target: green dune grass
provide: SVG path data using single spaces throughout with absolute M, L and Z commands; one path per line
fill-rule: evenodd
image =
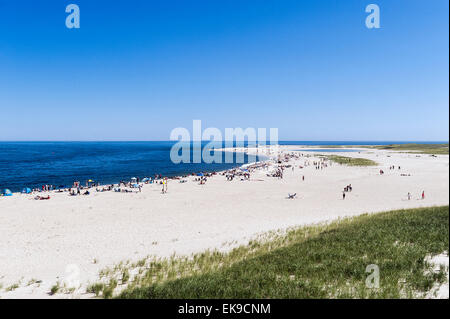
M 408 144 L 401 144 L 379 145 L 323 145 L 318 147 L 323 148 L 364 148 L 384 150 L 388 150 L 401 151 L 413 153 L 422 154 L 449 155 L 449 143 L 433 144 L 406 143 Z
M 432 266 L 423 261 L 427 255 L 435 255 L 449 250 L 449 206 L 392 211 L 343 219 L 327 225 L 318 225 L 299 228 L 266 240 L 253 241 L 228 253 L 210 252 L 195 255 L 191 258 L 174 258 L 163 260 L 141 261 L 139 273 L 116 298 L 420 298 L 436 284 L 444 281 L 447 270 L 443 269 L 437 273 L 429 272 Z M 379 288 L 366 288 L 366 280 L 370 273 L 366 272 L 366 266 L 376 264 L 380 270 Z M 108 284 L 104 285 L 105 297 L 111 297 L 117 284 L 117 279 L 111 279 L 114 288 L 108 288 Z
M 361 158 L 355 158 L 342 156 L 334 155 L 327 155 L 326 158 L 332 161 L 343 165 L 352 166 L 375 166 L 379 164 L 374 161 L 369 159 Z
M 449 143 L 433 144 L 406 143 L 408 144 L 401 144 L 379 145 L 322 145 L 317 147 L 324 148 L 364 148 L 384 150 L 388 150 L 401 151 L 413 153 L 422 154 L 449 155 Z
M 398 144 L 374 146 L 370 146 L 370 148 L 374 148 L 383 150 L 387 150 L 406 151 L 414 153 L 434 154 L 449 155 L 449 143 L 441 144 L 416 144 L 412 143 L 410 144 Z

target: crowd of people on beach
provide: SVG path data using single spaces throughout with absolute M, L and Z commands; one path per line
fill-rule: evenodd
M 241 181 L 250 181 L 252 173 L 256 171 L 268 171 L 264 174 L 268 177 L 274 177 L 281 180 L 283 179 L 287 169 L 290 169 L 294 175 L 296 166 L 301 170 L 309 166 L 314 166 L 315 170 L 323 170 L 332 166 L 332 161 L 325 157 L 319 156 L 319 158 L 315 157 L 311 160 L 309 159 L 314 155 L 293 152 L 289 153 L 283 153 L 276 158 L 260 162 L 249 164 L 219 172 L 203 172 L 180 176 L 165 177 L 160 174 L 156 174 L 152 177 L 139 178 L 134 176 L 130 181 L 121 180 L 118 184 L 101 185 L 93 180 L 87 180 L 83 186 L 79 181 L 75 181 L 71 187 L 65 188 L 62 186 L 57 187 L 47 184 L 26 192 L 31 194 L 52 192 L 59 193 L 67 192 L 69 196 L 89 196 L 93 190 L 98 193 L 106 192 L 131 193 L 141 193 L 144 184 L 159 184 L 161 187 L 161 193 L 165 195 L 168 191 L 168 184 L 170 180 L 177 180 L 181 183 L 188 183 L 187 176 L 193 176 L 192 180 L 200 185 L 205 185 L 209 178 L 219 175 L 225 176 L 226 180 L 231 182 L 237 178 Z M 353 188 L 351 184 L 345 186 L 342 195 L 342 199 L 346 199 L 346 193 L 352 192 Z M 36 200 L 50 200 L 50 195 L 38 195 L 33 198 Z M 401 166 L 391 165 L 388 170 L 401 170 Z M 297 193 L 289 193 L 287 197 L 291 199 L 296 198 Z M 301 181 L 305 181 L 305 174 L 300 174 Z M 425 200 L 425 192 L 422 191 L 420 198 Z M 409 191 L 407 195 L 408 201 L 413 197 Z M 379 170 L 380 175 L 384 174 L 383 168 Z M 299 165 L 299 160 L 302 161 Z

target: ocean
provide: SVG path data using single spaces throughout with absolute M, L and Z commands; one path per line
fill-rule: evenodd
M 24 187 L 37 188 L 46 184 L 58 187 L 70 187 L 74 181 L 81 181 L 83 185 L 87 179 L 91 179 L 102 184 L 116 183 L 122 180 L 128 181 L 133 177 L 151 177 L 158 173 L 166 177 L 201 172 L 219 171 L 242 165 L 242 163 L 211 163 L 188 163 L 174 164 L 170 159 L 170 150 L 174 142 L 162 142 L 0 142 L 0 189 L 9 189 L 14 192 L 21 191 Z M 351 142 L 309 141 L 285 141 L 278 144 L 283 145 L 358 145 L 404 143 L 395 141 L 383 142 L 371 142 L 355 141 Z M 254 162 L 262 159 L 254 156 L 245 156 L 245 163 Z

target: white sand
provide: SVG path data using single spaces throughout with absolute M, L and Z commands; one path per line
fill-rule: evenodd
M 348 167 L 335 164 L 322 170 L 316 170 L 312 165 L 303 169 L 286 170 L 283 180 L 266 176 L 266 171 L 254 172 L 250 181 L 235 180 L 227 183 L 225 176 L 214 176 L 204 186 L 190 180 L 186 184 L 170 181 L 167 194 L 161 194 L 161 185 L 144 185 L 142 193 L 132 194 L 108 192 L 100 193 L 93 192 L 90 196 L 69 197 L 67 193 L 51 194 L 51 201 L 34 201 L 32 195 L 18 195 L 0 198 L 0 283 L 3 287 L 0 291 L 0 298 L 47 298 L 51 286 L 67 277 L 66 268 L 73 263 L 80 269 L 79 278 L 84 288 L 88 282 L 96 281 L 99 269 L 128 259 L 135 260 L 148 255 L 168 256 L 175 252 L 179 254 L 188 254 L 210 248 L 220 248 L 223 243 L 235 240 L 243 244 L 256 234 L 262 232 L 335 219 L 339 217 L 404 208 L 449 204 L 449 157 L 445 155 L 436 157 L 374 150 L 359 153 L 335 153 L 339 155 L 368 158 L 379 162 L 379 167 Z M 354 190 L 342 201 L 342 188 L 351 183 Z M 21 286 L 8 293 L 5 288 L 19 281 Z M 282 146 L 282 152 L 298 150 L 300 146 Z M 298 193 L 298 199 L 286 200 L 287 193 Z M 43 283 L 26 286 L 30 279 L 39 280 Z M 390 165 L 401 165 L 401 170 L 389 170 Z M 425 201 L 418 199 L 423 189 L 426 195 Z M 381 167 L 386 172 L 382 177 L 378 172 Z M 406 200 L 409 191 L 413 196 L 411 200 Z M 304 159 L 299 159 L 295 165 L 303 164 Z M 412 176 L 400 176 L 401 172 Z M 300 180 L 305 174 L 305 181 Z
M 449 256 L 447 251 L 443 253 L 435 256 L 426 256 L 425 261 L 431 264 L 433 268 L 432 271 L 434 273 L 438 273 L 441 269 L 445 269 L 447 273 L 446 279 L 444 283 L 440 284 L 435 284 L 433 288 L 426 294 L 426 298 L 431 299 L 449 299 Z

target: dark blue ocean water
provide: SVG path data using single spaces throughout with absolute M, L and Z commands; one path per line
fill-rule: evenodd
M 225 163 L 224 155 L 221 151 L 222 163 L 186 163 L 174 164 L 170 159 L 170 150 L 175 142 L 0 142 L 0 189 L 7 188 L 14 192 L 20 191 L 25 187 L 35 188 L 46 184 L 58 187 L 67 187 L 80 180 L 83 185 L 87 179 L 91 179 L 102 184 L 116 183 L 122 180 L 129 181 L 131 177 L 152 177 L 156 174 L 162 174 L 162 176 L 174 176 L 197 172 L 218 171 L 242 165 L 237 163 L 234 156 L 234 163 Z M 245 156 L 244 163 L 253 162 L 258 159 L 254 156 Z M 191 159 L 194 147 L 191 147 Z
M 170 176 L 188 174 L 194 172 L 222 170 L 241 165 L 236 163 L 208 164 L 204 163 L 178 164 L 172 163 L 170 159 L 170 150 L 174 142 L 0 142 L 0 189 L 8 188 L 14 192 L 19 191 L 26 187 L 35 188 L 45 184 L 68 187 L 77 179 L 83 183 L 88 179 L 92 179 L 103 184 L 116 183 L 121 180 L 128 180 L 132 177 L 149 177 L 159 173 L 165 176 Z M 398 142 L 339 142 L 285 141 L 278 144 L 285 145 L 357 145 L 402 143 Z M 246 155 L 245 161 L 250 162 L 258 160 L 254 157 L 248 158 Z

